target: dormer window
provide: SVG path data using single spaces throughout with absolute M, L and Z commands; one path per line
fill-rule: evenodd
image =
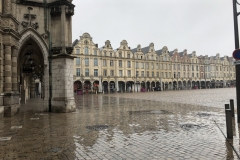
M 130 58 L 130 54 L 127 54 L 127 58 Z
M 142 55 L 141 58 L 142 60 Z
M 112 53 L 110 53 L 110 57 L 112 57 Z
M 119 53 L 119 57 L 122 58 L 122 53 Z
M 125 45 L 124 47 L 123 45 L 123 49 L 126 49 Z
M 106 56 L 106 52 L 104 52 L 104 56 Z

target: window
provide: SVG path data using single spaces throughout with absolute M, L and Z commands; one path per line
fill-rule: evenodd
M 80 68 L 76 68 L 76 76 L 79 77 L 80 75 Z
M 194 78 L 194 73 L 192 73 L 192 77 Z
M 154 72 L 152 72 L 152 77 L 154 77 Z
M 176 65 L 174 63 L 174 70 L 176 70 Z
M 119 60 L 119 67 L 122 67 L 122 60 Z
M 152 63 L 152 69 L 154 69 L 154 63 Z
M 148 62 L 146 62 L 146 69 L 149 69 Z
M 127 58 L 130 58 L 130 54 L 127 54 Z
M 139 71 L 136 71 L 136 77 L 139 77 Z
M 114 70 L 111 70 L 110 72 L 110 76 L 114 76 Z
M 122 58 L 122 53 L 119 53 L 119 57 Z
M 131 70 L 128 70 L 127 73 L 128 73 L 128 77 L 131 77 Z
M 157 72 L 157 77 L 159 77 L 159 72 Z
M 76 54 L 80 54 L 80 49 L 76 49 Z
M 196 66 L 196 71 L 198 71 L 198 66 Z
M 167 73 L 168 75 L 168 73 L 166 71 L 165 76 L 167 79 L 168 77 Z
M 89 54 L 88 51 L 88 47 L 85 47 L 85 54 L 88 55 Z
M 180 64 L 178 64 L 178 70 L 180 70 Z
M 141 71 L 141 77 L 144 77 L 144 71 Z
M 144 69 L 144 62 L 141 62 L 141 68 Z
M 112 57 L 112 53 L 110 53 L 110 57 Z
M 80 58 L 76 58 L 76 65 L 80 65 Z
M 89 58 L 85 58 L 85 66 L 89 66 Z
M 103 66 L 107 66 L 106 59 L 103 59 Z
M 114 65 L 113 60 L 110 60 L 110 66 L 113 66 Z
M 98 69 L 94 69 L 94 77 L 98 77 Z
M 158 63 L 156 63 L 156 69 L 159 69 Z
M 119 77 L 120 77 L 124 76 L 122 74 L 122 70 L 119 70 Z
M 94 66 L 98 66 L 98 59 L 96 58 L 94 58 Z
M 147 71 L 147 77 L 149 77 L 149 71 Z
M 136 62 L 136 68 L 138 68 L 138 62 Z
M 178 72 L 178 78 L 180 78 L 180 72 Z
M 107 70 L 103 70 L 103 76 L 107 76 Z
M 106 56 L 106 52 L 104 52 L 104 56 Z
M 198 74 L 197 72 L 197 76 L 198 78 Z
M 194 71 L 194 65 L 192 65 L 192 71 Z
M 127 61 L 127 67 L 130 68 L 131 68 L 131 62 L 129 61 Z
M 85 70 L 85 76 L 87 76 L 88 78 L 89 74 L 89 69 L 87 67 Z
M 94 50 L 94 55 L 97 55 L 97 50 Z
M 176 78 L 176 73 L 174 71 L 174 78 Z

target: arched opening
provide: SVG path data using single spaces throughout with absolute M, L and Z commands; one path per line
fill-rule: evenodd
M 102 86 L 103 86 L 102 89 L 103 87 L 103 92 L 108 93 L 108 82 L 107 81 L 103 81 Z
M 27 100 L 31 98 L 35 98 L 40 97 L 45 98 L 45 85 L 49 85 L 44 83 L 45 70 L 44 61 L 44 56 L 42 52 L 42 50 L 38 43 L 33 37 L 30 37 L 24 41 L 20 48 L 17 61 L 18 73 L 17 80 L 18 78 L 18 90 L 20 94 L 21 99 L 21 103 L 26 103 Z
M 82 87 L 83 89 L 82 83 L 78 80 L 79 81 L 75 81 L 74 84 L 74 93 L 78 95 L 79 95 L 83 94 Z

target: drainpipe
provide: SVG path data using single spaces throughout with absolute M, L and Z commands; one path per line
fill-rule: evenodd
M 51 112 L 52 108 L 52 100 L 51 102 L 52 98 L 52 51 L 51 53 L 52 44 L 51 33 L 49 32 L 47 23 L 49 20 L 47 9 L 47 0 L 44 0 L 44 28 L 46 33 L 47 33 L 49 40 L 48 50 L 49 54 L 48 58 L 49 62 L 49 112 Z

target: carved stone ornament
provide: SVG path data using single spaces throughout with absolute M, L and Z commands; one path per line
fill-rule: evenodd
M 47 39 L 48 38 L 48 34 L 47 33 L 44 33 L 40 35 L 45 39 Z
M 62 47 L 52 47 L 52 51 L 51 49 L 53 55 L 60 54 L 62 49 Z
M 28 14 L 24 14 L 24 18 L 28 20 L 28 22 L 23 21 L 21 24 L 24 28 L 31 27 L 36 30 L 37 28 L 38 30 L 39 26 L 37 22 L 35 23 L 32 22 L 32 19 L 33 21 L 36 17 L 36 15 L 35 14 L 31 14 L 31 10 L 33 10 L 33 8 L 32 7 L 28 7 Z
M 73 48 L 74 47 L 66 47 L 66 50 L 67 54 L 72 54 Z

